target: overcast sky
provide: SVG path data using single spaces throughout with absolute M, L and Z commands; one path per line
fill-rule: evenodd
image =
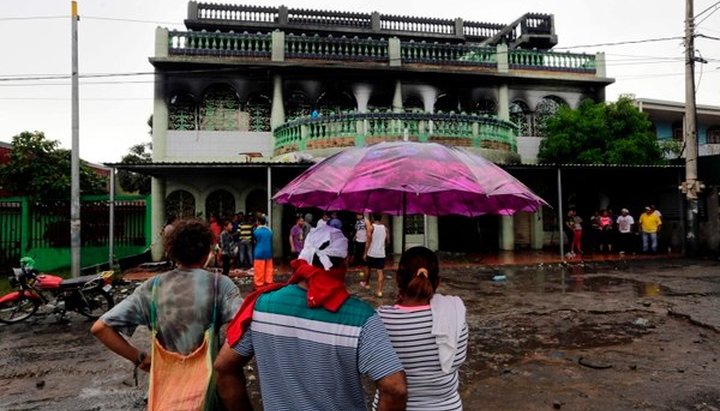
M 603 2 L 584 0 L 506 0 L 502 1 L 474 0 L 363 0 L 279 0 L 275 2 L 249 0 L 241 4 L 270 5 L 307 8 L 451 18 L 499 23 L 509 23 L 528 11 L 554 14 L 559 43 L 556 48 L 588 45 L 571 51 L 592 53 L 606 51 L 608 75 L 617 81 L 607 89 L 607 100 L 613 100 L 620 94 L 632 93 L 638 97 L 680 101 L 684 100 L 683 49 L 681 40 L 591 47 L 595 44 L 683 36 L 684 0 L 608 0 Z M 1 81 L 6 78 L 30 75 L 68 75 L 70 71 L 70 18 L 34 18 L 69 16 L 70 0 L 27 0 L 23 1 L 4 1 L 0 13 L 0 140 L 8 143 L 13 136 L 25 130 L 43 130 L 48 138 L 60 140 L 62 147 L 70 148 L 70 80 Z M 154 30 L 157 25 L 182 29 L 181 23 L 186 16 L 187 2 L 182 0 L 79 0 L 80 74 L 104 73 L 147 72 L 153 70 L 147 59 L 154 51 Z M 80 125 L 81 157 L 92 162 L 117 162 L 132 144 L 149 141 L 147 120 L 152 111 L 152 76 L 140 76 L 80 81 Z M 696 48 L 709 63 L 697 68 L 698 104 L 720 105 L 720 41 L 698 37 Z M 698 33 L 720 38 L 720 10 L 699 25 Z M 695 0 L 696 14 L 715 4 L 716 0 Z M 141 20 L 137 21 L 116 21 L 111 19 Z

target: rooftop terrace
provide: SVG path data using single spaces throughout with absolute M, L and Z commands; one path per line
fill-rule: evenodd
M 491 46 L 503 43 L 512 48 L 520 48 L 546 50 L 558 43 L 554 29 L 553 15 L 537 13 L 527 13 L 510 24 L 465 21 L 461 18 L 451 19 L 391 15 L 376 12 L 362 13 L 322 10 L 288 8 L 284 6 L 274 7 L 204 3 L 197 3 L 191 0 L 188 5 L 188 14 L 185 23 L 187 28 L 196 31 L 267 31 L 277 29 L 288 32 L 311 34 L 319 33 L 363 37 L 396 37 L 409 40 L 463 42 Z

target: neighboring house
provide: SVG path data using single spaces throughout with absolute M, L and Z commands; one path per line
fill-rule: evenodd
M 682 144 L 684 140 L 684 124 L 685 106 L 684 102 L 675 102 L 642 98 L 635 101 L 640 111 L 647 113 L 653 125 L 656 136 L 661 142 L 672 141 L 678 142 L 677 148 L 682 149 Z M 697 119 L 696 125 L 698 141 L 698 155 L 703 156 L 720 154 L 720 106 L 696 105 Z M 680 154 L 683 158 L 685 153 L 669 153 L 669 158 L 675 158 Z
M 292 210 L 274 204 L 268 211 L 268 197 L 308 166 L 293 159 L 326 156 L 343 148 L 404 138 L 460 146 L 474 150 L 502 165 L 533 161 L 536 156 L 545 119 L 561 105 L 575 107 L 583 99 L 604 100 L 604 88 L 613 81 L 605 76 L 604 54 L 580 54 L 551 51 L 557 40 L 553 15 L 528 13 L 509 24 L 380 14 L 202 3 L 189 2 L 185 30 L 156 29 L 155 54 L 150 60 L 156 71 L 153 135 L 153 164 L 116 166 L 152 175 L 153 238 L 157 238 L 166 216 L 227 215 L 234 211 L 269 212 L 273 229 L 278 233 L 291 225 Z M 443 233 L 467 225 L 466 221 L 448 219 L 440 231 L 437 218 L 417 219 L 409 223 L 410 244 L 426 231 L 432 249 L 443 244 Z M 478 232 L 494 233 L 488 244 L 498 249 L 498 234 L 517 231 L 512 218 L 491 217 L 478 222 Z M 517 216 L 518 221 L 536 221 L 525 225 L 521 238 L 542 238 L 542 212 L 534 216 Z M 505 235 L 500 248 L 513 250 L 515 236 Z M 400 251 L 400 224 L 394 224 L 395 253 Z M 161 256 L 162 244 L 155 244 L 154 255 Z M 280 252 L 282 235 L 277 235 L 276 252 Z M 531 247 L 542 247 L 543 241 L 535 240 Z
M 720 106 L 696 105 L 697 119 L 696 124 L 698 143 L 698 177 L 706 186 L 699 198 L 699 211 L 698 215 L 700 245 L 705 251 L 720 252 Z M 684 129 L 685 103 L 641 98 L 636 100 L 640 111 L 647 113 L 653 125 L 655 133 L 660 143 L 676 149 L 666 154 L 669 159 L 677 159 L 682 164 L 687 153 L 683 150 L 685 136 Z M 677 142 L 673 144 L 668 142 Z

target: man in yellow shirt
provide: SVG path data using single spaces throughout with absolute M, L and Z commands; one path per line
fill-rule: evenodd
M 640 215 L 639 222 L 642 239 L 642 249 L 643 253 L 648 253 L 649 250 L 655 255 L 657 252 L 657 234 L 662 225 L 662 221 L 659 215 L 655 213 L 652 207 L 649 206 L 645 207 L 645 213 Z

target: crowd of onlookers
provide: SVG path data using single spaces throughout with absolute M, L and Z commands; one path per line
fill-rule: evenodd
M 386 250 L 390 234 L 379 215 L 356 215 L 354 224 L 343 232 L 343 221 L 334 213 L 323 215 L 313 227 L 311 215 L 298 216 L 288 238 L 293 256 L 290 279 L 284 283 L 274 282 L 272 271 L 271 234 L 265 215 L 235 216 L 230 220 L 170 220 L 163 230 L 167 257 L 176 263 L 173 270 L 154 276 L 100 318 L 92 327 L 92 333 L 112 351 L 132 362 L 135 368 L 149 372 L 148 410 L 252 410 L 244 366 L 255 357 L 264 409 L 367 410 L 368 403 L 361 375 L 375 382 L 371 403 L 372 410 L 462 410 L 457 371 L 466 359 L 469 328 L 462 299 L 437 293 L 440 284 L 439 261 L 434 252 L 424 247 L 414 247 L 403 252 L 395 273 L 397 293 L 392 304 L 374 307 L 349 292 L 346 281 L 349 263 L 367 267 L 360 289 L 370 288 L 369 269 L 377 269 L 378 297 L 382 297 Z M 212 257 L 222 262 L 224 273 L 235 259 L 240 267 L 252 263 L 255 273 L 255 291 L 242 297 L 237 286 L 229 277 L 205 270 Z M 150 353 L 137 348 L 124 336 L 131 336 L 139 324 L 151 330 Z M 240 252 L 243 241 L 248 241 L 252 260 Z M 221 340 L 221 326 L 227 324 L 225 340 Z
M 656 254 L 658 250 L 658 233 L 662 227 L 662 213 L 653 205 L 648 205 L 636 219 L 632 216 L 627 208 L 621 209 L 620 215 L 615 215 L 611 209 L 604 209 L 596 211 L 587 221 L 578 215 L 575 209 L 569 209 L 564 225 L 568 247 L 567 257 L 574 257 L 588 252 L 593 253 L 633 253 Z

